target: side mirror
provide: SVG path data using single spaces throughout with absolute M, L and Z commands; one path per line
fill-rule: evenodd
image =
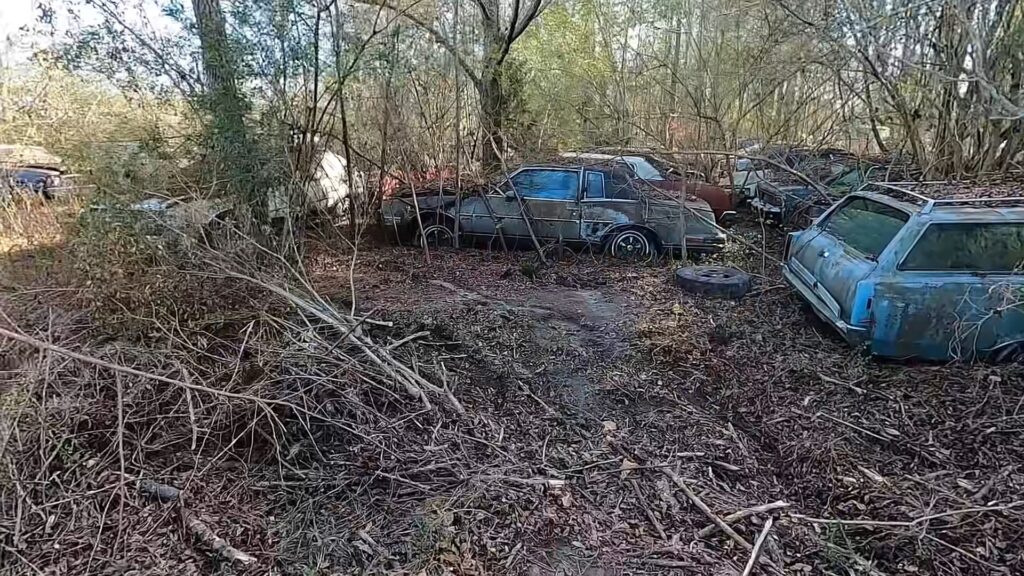
M 504 200 L 507 202 L 512 202 L 516 201 L 517 197 L 515 191 L 511 190 L 507 190 L 503 192 Z

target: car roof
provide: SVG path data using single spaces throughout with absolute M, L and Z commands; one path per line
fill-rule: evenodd
M 37 146 L 33 146 L 0 144 L 0 165 L 11 167 L 24 167 L 28 166 L 39 167 L 45 167 L 53 169 L 58 169 L 62 163 L 61 158 L 49 152 L 44 148 Z
M 867 191 L 859 191 L 849 195 L 862 197 L 903 210 L 911 214 L 926 213 L 931 221 L 940 222 L 995 221 L 1017 221 L 1024 222 L 1024 200 L 1018 201 L 1012 198 L 988 197 L 933 199 L 921 196 L 916 199 L 908 195 L 906 200 L 898 199 L 890 195 Z
M 631 154 L 616 154 L 596 153 L 586 152 L 582 153 L 570 152 L 563 152 L 560 156 L 564 158 L 570 158 L 588 160 L 609 160 L 622 159 L 628 161 L 646 161 L 646 159 L 642 156 Z

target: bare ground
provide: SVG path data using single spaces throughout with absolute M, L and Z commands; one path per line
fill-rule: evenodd
M 631 267 L 584 257 L 537 270 L 527 254 L 504 255 L 472 250 L 424 255 L 408 248 L 362 248 L 353 273 L 356 312 L 393 325 L 365 324 L 365 330 L 419 373 L 448 389 L 464 411 L 437 397 L 431 410 L 338 361 L 323 363 L 332 350 L 310 353 L 301 339 L 237 310 L 181 340 L 208 348 L 190 369 L 234 390 L 258 389 L 301 404 L 319 420 L 278 411 L 282 430 L 250 405 L 214 401 L 194 409 L 208 429 L 196 431 L 193 407 L 181 398 L 140 382 L 127 389 L 125 439 L 134 446 L 120 466 L 110 444 L 119 421 L 110 414 L 74 424 L 74 457 L 46 458 L 50 489 L 18 481 L 5 487 L 2 535 L 7 572 L 72 573 L 421 573 L 603 574 L 675 571 L 690 574 L 740 574 L 767 519 L 773 519 L 755 574 L 1010 574 L 1022 572 L 1024 370 L 1019 366 L 943 366 L 878 362 L 847 349 L 781 288 L 771 259 L 739 247 L 721 259 L 759 275 L 753 295 L 739 302 L 707 300 L 681 293 L 671 285 L 671 266 Z M 342 309 L 352 307 L 349 256 L 313 245 L 304 265 L 317 289 Z M 106 476 L 82 473 L 83 468 L 120 468 L 184 488 L 181 502 L 158 504 Z M 226 561 L 184 527 L 195 516 L 257 561 L 248 566 Z M 716 529 L 698 501 L 719 519 L 759 505 L 779 503 L 773 510 L 731 520 L 732 537 Z M 89 349 L 128 364 L 134 352 L 109 343 Z M 22 367 L 57 360 L 11 347 Z M 71 362 L 47 370 L 52 383 L 71 376 Z M 36 326 L 53 325 L 74 313 L 53 314 L 33 317 Z M 755 245 L 763 243 L 757 226 L 739 230 Z M 8 293 L 4 310 L 36 293 Z M 163 405 L 163 415 L 131 414 L 137 397 L 139 411 Z M 243 291 L 253 307 L 267 307 L 266 300 Z M 776 251 L 777 235 L 765 237 L 769 255 Z M 49 446 L 64 445 L 51 428 Z M 86 346 L 79 335 L 64 342 Z M 97 388 L 96 399 L 114 394 Z

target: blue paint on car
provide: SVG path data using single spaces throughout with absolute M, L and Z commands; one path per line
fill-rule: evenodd
M 857 191 L 835 204 L 807 229 L 789 234 L 782 276 L 823 320 L 834 326 L 845 339 L 877 356 L 937 360 L 1021 357 L 1024 353 L 1024 203 L 1019 199 L 935 200 L 901 191 L 901 195 Z

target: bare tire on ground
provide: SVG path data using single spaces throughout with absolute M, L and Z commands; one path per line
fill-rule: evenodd
M 746 294 L 750 288 L 750 277 L 746 273 L 733 268 L 717 266 L 692 266 L 677 268 L 676 273 L 676 283 L 686 291 L 703 295 L 737 299 Z

